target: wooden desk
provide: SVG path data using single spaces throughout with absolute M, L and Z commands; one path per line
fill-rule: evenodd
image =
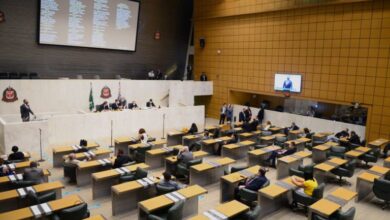
M 64 156 L 77 151 L 75 145 L 72 146 L 58 146 L 53 148 L 53 167 L 61 167 L 63 162 L 63 158 Z M 99 146 L 100 145 L 95 142 L 91 141 L 88 141 L 87 143 L 87 147 L 90 151 L 91 150 L 98 148 Z
M 343 159 L 337 158 L 333 158 L 331 159 L 326 161 L 315 166 L 314 167 L 314 176 L 316 179 L 318 183 L 322 183 L 326 181 L 327 176 L 331 170 L 332 170 L 348 162 L 348 161 Z
M 9 177 L 10 176 L 2 176 L 4 177 L 0 177 L 0 191 L 8 190 L 12 189 L 12 182 Z M 48 182 L 48 176 L 52 175 L 51 174 L 49 170 L 45 169 L 43 170 L 44 174 L 44 182 Z M 21 174 L 19 174 L 22 179 L 23 175 Z
M 129 145 L 133 145 L 140 141 L 138 139 L 138 138 L 128 136 L 124 136 L 122 137 L 118 137 L 114 139 L 115 145 L 115 153 L 117 153 L 120 149 L 124 151 L 122 152 L 128 153 L 129 149 L 128 147 Z M 146 142 L 153 144 L 153 142 L 156 142 L 154 137 L 148 137 L 148 141 Z
M 189 147 L 196 142 L 197 142 L 203 139 L 204 138 L 204 134 L 203 133 L 199 134 L 201 133 L 193 135 L 186 135 L 182 137 L 182 144 L 183 146 L 187 146 Z M 214 136 L 212 135 L 214 134 L 209 134 L 210 137 Z
M 190 218 L 190 220 L 208 220 L 214 217 L 212 216 L 216 213 L 219 215 L 224 216 L 224 218 L 229 219 L 245 212 L 249 210 L 248 206 L 235 200 L 232 200 L 232 201 L 221 204 L 220 204 L 214 209 L 209 210 L 202 213 L 194 217 Z
M 111 169 L 114 162 L 116 158 L 114 157 L 112 158 L 106 158 L 98 160 L 84 161 L 80 162 L 77 166 L 78 166 L 76 170 L 76 181 L 78 186 L 82 186 L 87 185 L 91 183 L 91 174 L 97 172 L 99 172 L 105 170 Z
M 49 207 L 51 208 L 53 212 L 60 211 L 60 210 L 68 208 L 84 203 L 84 201 L 77 195 L 71 195 L 64 198 L 48 202 Z M 7 212 L 1 213 L 0 214 L 0 219 L 20 220 L 29 219 L 34 219 L 34 216 L 29 206 L 25 208 L 23 208 Z
M 178 162 L 177 156 L 170 156 L 165 158 L 165 170 L 170 173 L 172 174 L 176 172 L 176 170 Z M 197 151 L 193 152 L 193 156 L 195 160 L 196 159 L 202 158 L 208 155 L 210 155 L 206 152 L 201 150 L 199 151 Z
M 29 161 L 24 161 L 22 162 L 14 163 L 3 165 L 1 166 L 6 166 L 10 168 L 8 169 L 14 170 L 16 174 L 23 173 L 24 171 L 24 169 L 30 167 L 30 163 L 32 162 Z
M 317 132 L 319 133 L 315 133 L 313 136 L 313 141 L 320 141 L 325 142 L 328 137 L 329 136 L 333 134 L 332 132 Z
M 218 145 L 231 140 L 233 139 L 229 136 L 224 136 L 219 138 L 204 140 L 202 142 L 202 150 L 210 154 L 214 154 L 215 149 L 219 146 Z
M 22 197 L 21 197 L 16 189 L 12 190 L 6 191 L 0 193 L 0 212 L 4 212 L 9 211 L 28 206 L 28 202 L 26 198 L 27 194 Z M 37 193 L 42 193 L 52 191 L 56 191 L 56 196 L 59 200 L 62 196 L 62 192 L 61 192 L 64 187 L 64 185 L 59 181 L 54 181 L 56 182 L 44 183 L 32 186 L 33 190 Z M 24 189 L 22 190 L 26 192 L 27 193 Z
M 205 194 L 207 190 L 197 185 L 193 185 L 183 189 L 176 191 L 178 193 L 186 199 L 183 210 L 183 218 L 196 214 L 198 211 L 198 196 Z M 139 219 L 146 219 L 148 213 L 152 213 L 157 210 L 163 209 L 173 205 L 175 203 L 170 198 L 165 195 L 161 195 L 138 203 L 139 207 Z
M 235 199 L 234 198 L 234 191 L 236 187 L 237 187 L 239 182 L 249 177 L 256 175 L 261 167 L 259 165 L 255 165 L 244 170 L 232 173 L 221 177 L 220 180 L 220 201 L 221 203 Z
M 138 207 L 138 202 L 154 197 L 156 194 L 155 186 L 154 184 L 160 182 L 160 177 L 150 177 L 150 179 L 153 183 L 145 187 L 138 181 L 132 181 L 119 184 L 111 187 L 112 191 L 111 195 L 112 199 L 112 214 L 113 216 L 134 210 Z
M 246 157 L 248 152 L 250 149 L 250 147 L 255 145 L 256 143 L 252 141 L 246 140 L 247 141 L 242 141 L 238 143 L 231 144 L 225 145 L 222 146 L 222 150 L 221 155 L 223 157 L 227 157 L 238 160 Z
M 291 155 L 282 157 L 278 159 L 277 166 L 277 179 L 281 179 L 289 176 L 289 169 L 291 168 L 298 169 L 298 166 L 303 164 L 303 159 L 311 156 L 312 154 L 311 152 L 307 151 L 300 151 Z
M 24 160 L 22 161 L 29 161 L 31 157 L 31 154 L 28 152 L 22 152 L 24 155 Z M 0 155 L 0 158 L 8 158 L 9 155 L 5 154 L 4 155 Z
M 88 218 L 84 219 L 85 220 L 106 220 L 106 218 L 102 215 L 96 215 L 92 216 Z
M 256 139 L 261 133 L 261 131 L 256 131 L 254 132 L 248 132 L 240 133 L 239 135 L 240 141 L 250 140 L 255 141 L 256 141 Z
M 93 199 L 99 198 L 100 197 L 107 196 L 111 194 L 111 186 L 119 183 L 118 182 L 118 181 L 121 174 L 115 169 L 110 169 L 112 170 L 108 170 L 95 173 L 92 174 L 92 193 Z M 140 164 L 135 164 L 130 166 L 124 167 L 127 169 L 131 172 L 133 172 L 139 167 L 144 169 L 148 169 L 150 167 L 144 163 L 138 163 Z
M 323 162 L 327 160 L 327 151 L 328 153 L 331 148 L 331 147 L 332 146 L 323 144 L 324 145 L 318 145 L 312 148 L 312 157 L 313 163 L 319 163 Z
M 186 132 L 181 131 L 177 130 L 172 131 L 168 132 L 167 137 L 167 146 L 179 145 L 182 144 L 182 137 L 188 133 Z
M 357 193 L 348 189 L 340 187 L 341 188 L 338 188 L 334 191 L 330 193 L 325 197 L 313 204 L 309 207 L 309 219 L 312 217 L 313 213 L 326 217 L 328 217 L 333 214 L 344 206 L 350 201 L 354 198 L 356 197 Z
M 390 142 L 389 141 L 388 139 L 380 138 L 381 139 L 377 139 L 368 143 L 368 146 L 371 147 L 377 148 L 381 148 L 383 149 L 386 144 Z
M 288 206 L 288 194 L 291 190 L 295 190 L 297 187 L 292 183 L 291 178 L 292 177 L 288 177 L 286 178 L 259 190 L 258 199 L 258 203 L 262 208 L 262 210 L 264 210 L 263 216 L 265 216 L 271 213 L 276 211 L 284 206 Z
M 217 182 L 224 173 L 225 168 L 226 168 L 231 164 L 235 162 L 233 159 L 225 157 L 226 158 L 217 159 L 212 161 L 204 162 L 200 164 L 194 165 L 190 167 L 190 174 L 189 181 L 190 185 L 192 185 L 196 184 L 202 186 Z
M 248 152 L 248 166 L 261 165 L 262 165 L 265 160 L 270 156 L 273 151 L 276 151 L 281 149 L 279 146 L 273 145 L 271 146 L 270 146 L 260 149 L 253 150 Z
M 155 149 L 147 151 L 146 150 L 145 159 L 145 163 L 149 165 L 151 169 L 162 167 L 164 166 L 165 158 L 170 155 L 172 155 L 172 153 L 175 149 L 180 151 L 181 150 L 185 147 L 182 145 L 177 145 L 173 146 L 164 148 Z
M 299 130 L 290 130 L 288 133 L 288 140 L 294 140 L 298 139 L 300 135 L 304 133 L 305 132 L 301 129 L 297 129 Z
M 373 166 L 368 170 L 360 174 L 357 178 L 356 191 L 358 195 L 356 200 L 357 202 L 365 198 L 371 194 L 374 181 L 374 179 L 377 179 L 383 177 L 390 169 L 390 168 L 383 167 L 377 166 Z
M 284 142 L 287 144 L 291 144 L 289 143 L 294 142 L 296 144 L 297 150 L 298 151 L 304 151 L 305 149 L 305 147 L 306 143 L 311 142 L 311 139 L 310 139 L 303 137 L 298 139 L 292 140 L 291 140 Z
M 87 154 L 89 154 L 91 151 L 94 155 L 96 155 L 91 158 L 96 159 L 101 159 L 108 158 L 112 152 L 112 150 L 108 149 L 104 149 L 100 148 L 95 150 L 90 151 L 90 152 L 76 153 L 75 155 L 76 159 L 81 160 L 87 159 Z M 68 157 L 66 156 L 63 158 L 65 159 Z
M 356 149 L 352 150 L 349 151 L 345 153 L 345 155 L 347 158 L 354 159 L 359 159 L 359 157 L 371 151 L 371 148 L 367 147 L 357 147 Z
M 284 128 L 278 127 L 272 127 L 268 129 L 270 130 L 268 131 L 271 131 L 274 135 L 276 133 L 283 132 Z

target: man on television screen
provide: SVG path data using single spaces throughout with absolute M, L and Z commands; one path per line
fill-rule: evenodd
M 290 81 L 290 77 L 286 77 L 288 78 L 284 81 L 283 86 L 283 90 L 286 91 L 291 91 L 293 87 L 293 84 L 291 80 Z

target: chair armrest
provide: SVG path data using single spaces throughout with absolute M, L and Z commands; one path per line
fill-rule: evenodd
M 149 215 L 148 214 L 147 220 L 164 220 L 164 219 L 155 215 L 151 215 L 153 214 Z

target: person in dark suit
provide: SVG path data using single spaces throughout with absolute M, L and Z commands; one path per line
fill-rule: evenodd
M 32 110 L 31 109 L 29 105 L 29 103 L 27 99 L 25 99 L 24 98 L 23 103 L 20 107 L 20 111 L 22 120 L 23 122 L 27 122 L 30 121 L 30 114 L 34 115 L 34 117 L 36 117 Z
M 123 164 L 125 164 L 131 162 L 131 160 L 129 156 L 124 154 L 123 150 L 121 149 L 119 149 L 117 155 L 117 157 L 114 162 L 113 168 L 119 168 L 123 166 Z
M 207 81 L 208 79 L 207 80 L 207 76 L 203 71 L 202 74 L 200 76 L 200 81 Z
M 120 103 L 118 99 L 116 99 L 114 103 L 110 104 L 111 109 L 114 110 L 118 110 L 120 107 Z
M 264 186 L 264 185 L 268 180 L 265 173 L 269 171 L 264 168 L 263 167 L 259 169 L 258 174 L 252 177 L 247 178 L 245 181 L 246 182 L 240 182 L 235 190 L 235 198 L 238 200 L 240 200 L 240 198 L 238 194 L 239 190 L 245 188 L 256 192 Z
M 107 101 L 104 101 L 102 104 L 97 106 L 97 111 L 100 112 L 105 110 L 109 110 L 110 109 L 109 105 Z
M 245 112 L 244 114 L 245 109 L 242 109 L 239 113 L 239 122 L 242 122 L 246 121 L 245 116 Z
M 150 107 L 148 108 L 152 107 L 156 107 L 152 99 L 151 99 L 146 103 L 146 107 Z
M 35 183 L 35 184 L 39 184 L 44 182 L 44 174 L 42 169 L 38 168 L 38 166 L 37 162 L 31 162 L 30 164 L 30 168 L 26 168 L 24 171 L 23 178 L 23 180 L 27 181 L 31 181 Z
M 138 108 L 138 106 L 136 102 L 134 101 L 131 103 L 129 103 L 128 108 L 130 109 L 134 109 Z
M 9 161 L 24 160 L 25 157 L 23 152 L 20 152 L 18 147 L 17 146 L 13 146 L 12 148 L 12 152 L 14 152 L 10 154 L 8 158 Z
M 197 133 L 198 132 L 198 128 L 196 124 L 194 123 L 192 123 L 190 128 L 188 132 L 188 134 L 192 134 L 192 135 Z
M 252 117 L 252 113 L 250 108 L 248 105 L 247 107 L 244 111 L 245 119 L 246 122 L 249 122 L 250 121 Z
M 290 130 L 291 131 L 299 130 L 299 127 L 294 123 L 296 122 L 292 122 L 291 126 L 290 127 L 286 127 L 284 131 L 287 136 Z
M 335 134 L 335 137 L 339 139 L 343 137 L 349 137 L 349 129 L 347 128 Z
M 349 143 L 359 145 L 361 144 L 360 138 L 356 133 L 355 131 L 351 131 L 350 136 L 348 140 L 349 140 Z
M 263 123 L 262 122 L 264 118 L 264 108 L 261 107 L 258 113 L 257 118 L 259 122 L 259 123 Z
M 312 134 L 308 128 L 304 128 L 303 131 L 304 129 L 304 136 L 303 137 L 310 139 L 312 138 Z

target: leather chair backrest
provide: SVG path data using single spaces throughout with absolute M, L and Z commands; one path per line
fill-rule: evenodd
M 261 211 L 262 211 L 261 206 L 257 205 L 253 210 L 248 212 L 245 219 L 250 220 L 254 220 L 258 219 L 259 215 L 260 217 Z
M 202 163 L 202 159 L 196 159 L 189 161 L 187 164 L 187 168 L 192 167 L 190 166 L 198 164 Z
M 348 211 L 343 212 L 339 212 L 337 215 L 336 219 L 341 220 L 353 220 L 354 218 L 355 213 L 356 211 L 355 207 L 352 207 L 347 210 Z
M 304 177 L 304 172 L 291 167 L 289 169 L 289 176 L 295 176 L 293 175 L 300 177 L 304 178 L 302 177 Z
M 58 214 L 61 220 L 73 220 L 84 219 L 86 214 L 88 213 L 88 207 L 87 203 L 84 203 L 73 207 L 61 210 Z
M 176 190 L 176 188 L 172 186 L 164 186 L 160 184 L 156 184 L 156 190 L 158 195 L 162 195 L 167 193 L 172 192 Z
M 246 165 L 234 165 L 236 166 L 232 166 L 231 169 L 231 173 L 237 172 L 248 168 L 248 166 Z
M 346 148 L 345 147 L 337 146 L 332 146 L 331 149 L 332 152 L 337 153 L 345 153 L 346 152 Z
M 181 200 L 177 202 L 168 210 L 167 220 L 181 220 L 183 219 L 183 215 L 182 214 L 184 205 L 184 201 Z
M 321 199 L 323 196 L 324 191 L 325 187 L 325 184 L 324 183 L 320 183 L 322 184 L 318 185 L 318 187 L 313 190 L 313 192 L 312 197 L 317 199 Z
M 390 200 L 390 182 L 389 180 L 381 179 L 374 179 L 373 190 L 375 196 L 381 199 L 388 201 Z

